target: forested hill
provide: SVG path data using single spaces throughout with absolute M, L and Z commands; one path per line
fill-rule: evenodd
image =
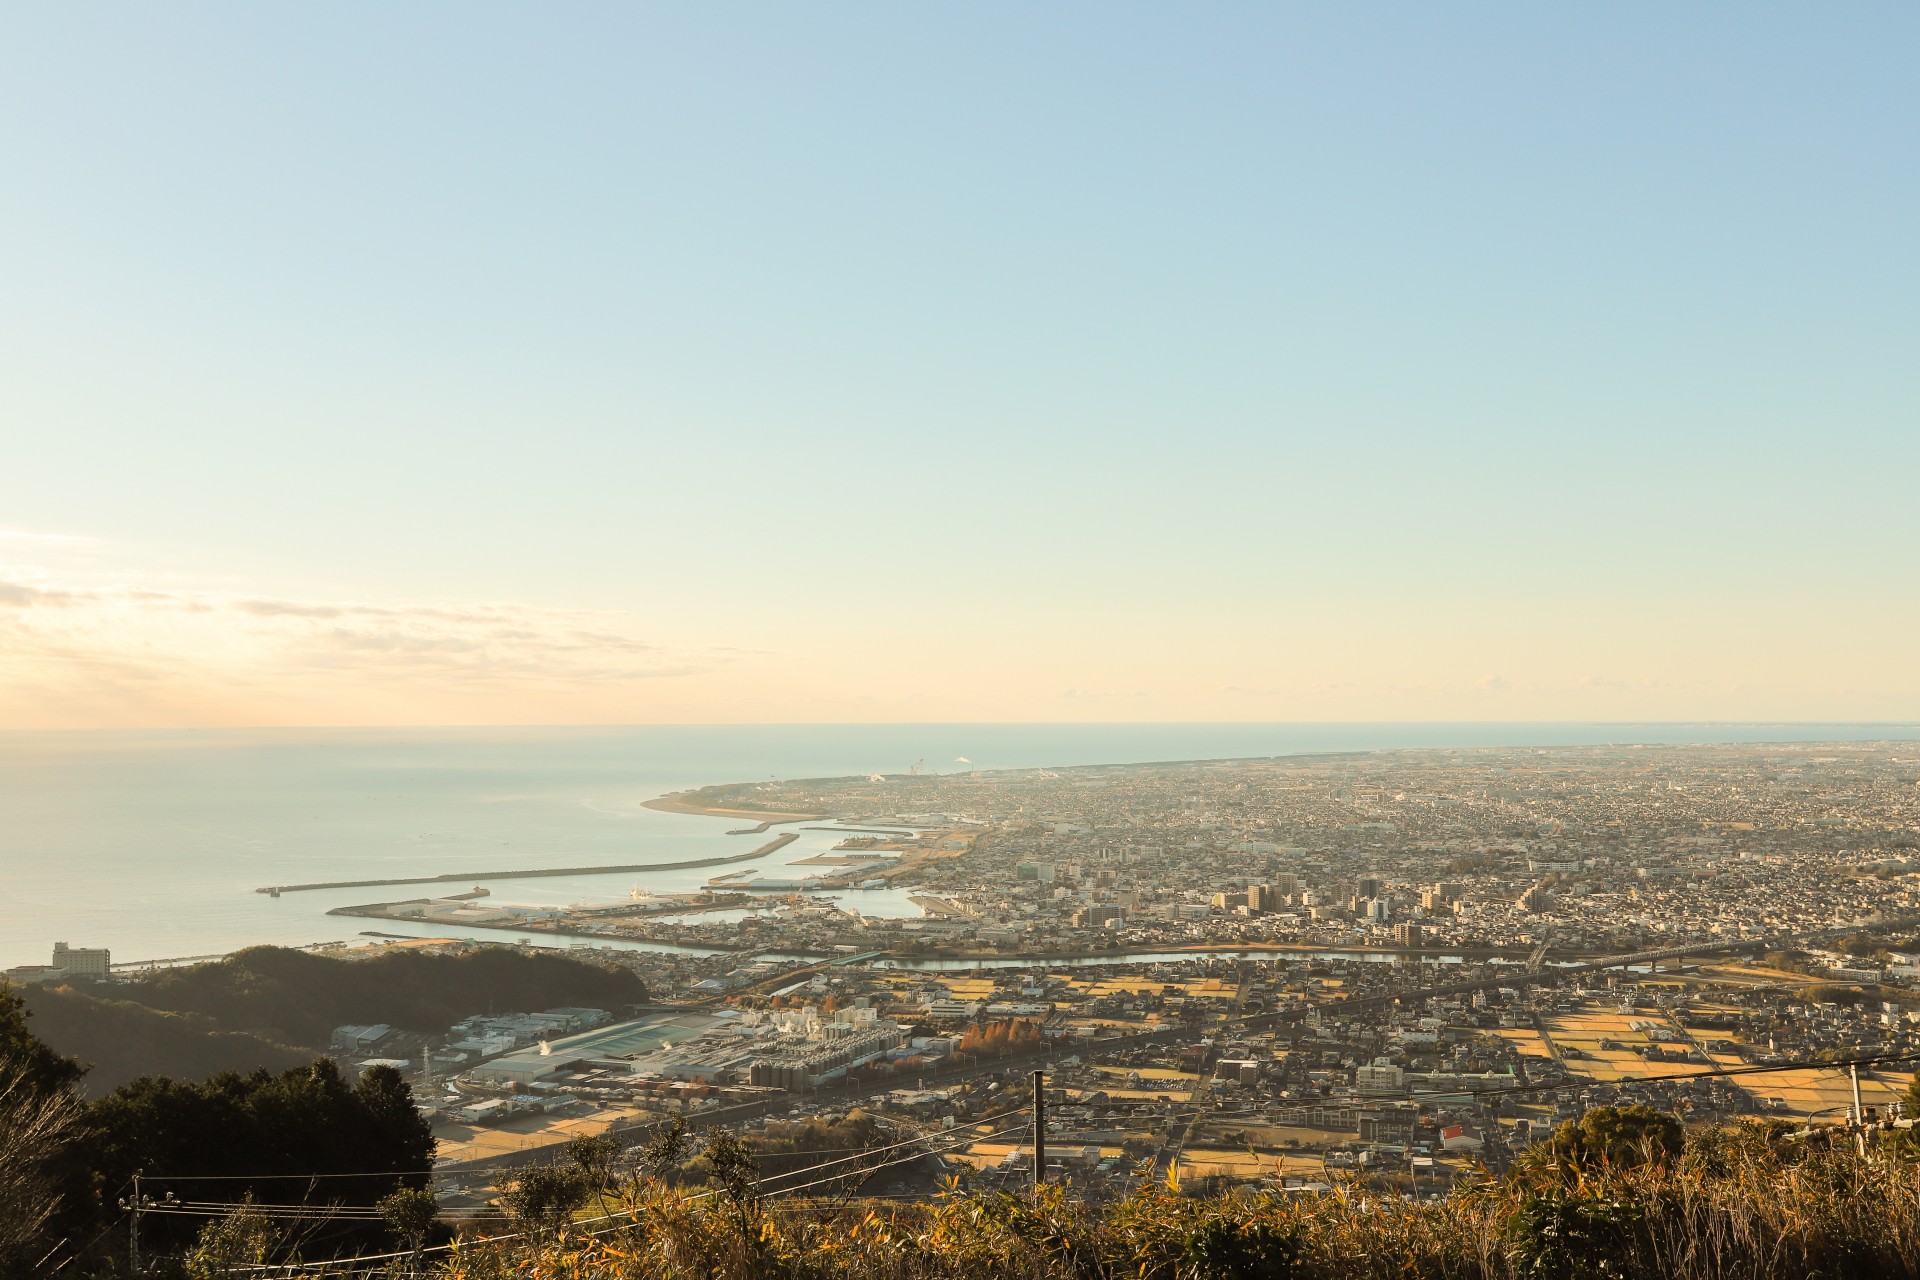
M 23 992 L 32 1015 L 34 1029 L 45 1043 L 91 1067 L 78 1085 L 84 1094 L 97 1098 L 141 1076 L 161 1076 L 196 1081 L 223 1071 L 283 1070 L 306 1064 L 316 1056 L 312 1050 L 287 1045 L 261 1035 L 226 1030 L 205 1015 L 168 1013 L 104 995 L 113 988 L 30 987 Z
M 166 1075 L 194 1080 L 222 1070 L 282 1069 L 326 1049 L 334 1026 L 386 1022 L 407 1031 L 436 1032 L 471 1014 L 582 1006 L 618 1010 L 647 1000 L 644 985 L 630 972 L 566 956 L 484 948 L 454 956 L 395 950 L 367 959 L 346 959 L 275 947 L 256 947 L 207 964 L 167 970 L 130 982 L 24 991 L 37 1031 L 53 1048 L 94 1066 L 84 1087 L 95 1095 L 142 1075 Z

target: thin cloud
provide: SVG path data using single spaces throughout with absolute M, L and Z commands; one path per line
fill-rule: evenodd
M 69 605 L 81 598 L 77 593 L 61 590 L 48 590 L 32 587 L 19 582 L 0 581 L 0 604 L 23 608 L 46 605 L 60 606 Z
M 270 617 L 281 616 L 311 618 L 336 618 L 341 616 L 345 610 L 338 606 L 317 604 L 303 604 L 285 601 L 267 600 L 244 600 L 236 603 L 233 607 L 241 611 L 255 616 Z
M 300 706 L 277 717 L 312 723 L 316 714 L 368 719 L 450 719 L 482 714 L 481 705 L 593 705 L 620 698 L 621 688 L 701 675 L 738 657 L 721 649 L 676 650 L 641 632 L 633 616 L 615 611 L 557 609 L 506 602 L 328 600 L 175 588 L 170 582 L 65 579 L 40 564 L 0 578 L 0 713 L 20 722 L 64 723 L 189 722 L 209 717 L 260 720 L 262 706 Z
M 0 529 L 0 545 L 23 546 L 37 548 L 66 548 L 97 545 L 97 540 L 76 535 L 12 529 Z

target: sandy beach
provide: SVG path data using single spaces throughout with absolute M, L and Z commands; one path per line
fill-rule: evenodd
M 778 812 L 707 807 L 679 797 L 689 793 L 674 793 L 643 802 L 643 806 L 658 811 L 752 820 L 771 826 L 803 821 L 819 821 L 830 815 Z

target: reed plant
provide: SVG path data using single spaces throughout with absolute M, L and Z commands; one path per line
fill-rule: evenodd
M 641 1179 L 619 1193 L 626 1218 L 506 1244 L 467 1243 L 436 1266 L 440 1280 L 1088 1280 L 1579 1280 L 1920 1280 L 1920 1182 L 1908 1151 L 1892 1141 L 1869 1149 L 1783 1140 L 1777 1130 L 1741 1125 L 1701 1129 L 1669 1143 L 1643 1132 L 1636 1146 L 1584 1145 L 1568 1126 L 1505 1174 L 1440 1200 L 1414 1201 L 1351 1180 L 1319 1193 L 1253 1189 L 1202 1199 L 1148 1184 L 1106 1205 L 1087 1205 L 1057 1186 L 1034 1195 L 948 1191 L 914 1203 L 744 1201 L 724 1195 L 695 1202 L 657 1182 Z

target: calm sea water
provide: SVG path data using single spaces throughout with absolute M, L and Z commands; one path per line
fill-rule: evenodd
M 252 891 L 265 884 L 552 866 L 658 862 L 742 852 L 767 838 L 725 834 L 740 822 L 655 812 L 641 802 L 668 792 L 712 783 L 904 770 L 921 759 L 929 771 L 955 770 L 962 755 L 980 769 L 1214 758 L 1380 748 L 1709 742 L 1915 740 L 1916 725 L 1425 724 L 769 726 L 329 731 L 323 730 L 0 734 L 0 965 L 45 962 L 54 941 L 112 948 L 117 962 L 212 954 L 262 942 L 293 944 L 350 939 L 377 922 L 325 915 L 332 906 L 449 891 L 466 885 L 325 891 L 270 898 Z M 696 887 L 722 868 L 651 874 L 487 882 L 496 902 L 559 903 L 624 896 L 637 880 L 656 892 Z M 748 865 L 769 874 L 834 842 L 829 833 L 807 833 L 778 856 Z M 901 891 L 849 895 L 851 903 L 872 914 L 914 914 Z

